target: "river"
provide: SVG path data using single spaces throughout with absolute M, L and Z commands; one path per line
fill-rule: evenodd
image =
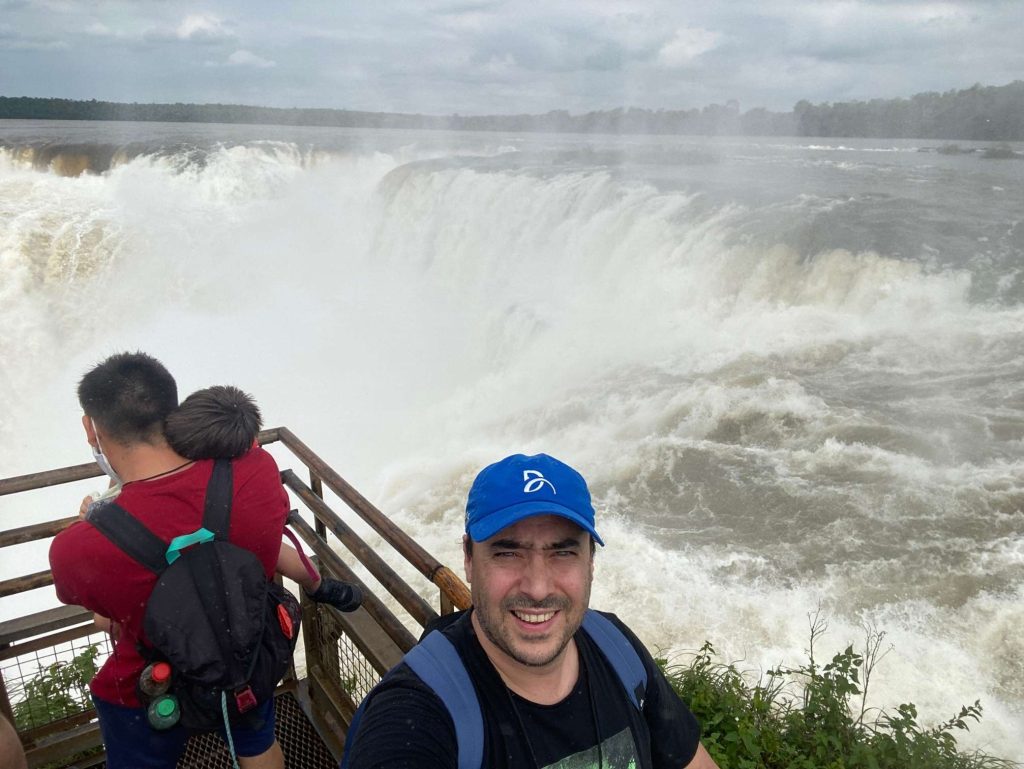
M 461 570 L 459 542 L 466 491 L 477 469 L 511 452 L 548 452 L 579 468 L 592 484 L 605 548 L 599 553 L 593 605 L 618 612 L 651 645 L 675 655 L 710 640 L 727 660 L 752 673 L 801 662 L 808 644 L 808 615 L 820 609 L 831 625 L 819 655 L 863 642 L 865 624 L 884 631 L 887 654 L 871 681 L 870 703 L 889 708 L 911 700 L 932 724 L 980 698 L 986 715 L 960 743 L 1024 761 L 1024 292 L 1024 160 L 983 157 L 984 145 L 963 143 L 955 154 L 934 141 L 491 134 L 209 125 L 0 121 L 0 475 L 10 476 L 89 460 L 73 388 L 83 372 L 111 352 L 143 348 L 168 364 L 184 394 L 209 384 L 233 383 L 255 394 L 269 426 L 286 425 L 443 561 Z M 81 494 L 63 489 L 0 502 L 5 528 L 71 513 Z M 2 618 L 57 603 L 49 587 L 0 604 Z M 0 578 L 23 573 L 39 546 L 20 546 L 5 553 Z

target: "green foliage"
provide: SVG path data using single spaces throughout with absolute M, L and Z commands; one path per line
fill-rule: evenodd
M 44 668 L 40 664 L 37 676 L 25 684 L 23 700 L 14 705 L 13 711 L 18 729 L 25 729 L 44 724 L 79 712 L 90 707 L 88 684 L 98 670 L 96 659 L 99 651 L 97 645 L 90 645 L 71 660 L 64 662 L 56 662 Z
M 811 620 L 811 642 L 806 665 L 770 670 L 753 684 L 735 665 L 720 662 L 712 645 L 706 642 L 687 666 L 669 665 L 666 660 L 659 660 L 672 684 L 702 723 L 702 742 L 721 769 L 1010 769 L 1018 764 L 979 753 L 958 752 L 954 732 L 968 729 L 969 721 L 979 722 L 983 710 L 979 702 L 962 707 L 958 715 L 934 727 L 921 726 L 914 704 L 901 704 L 894 713 L 867 711 L 865 701 L 872 671 L 888 650 L 881 651 L 884 634 L 868 629 L 864 652 L 857 652 L 851 644 L 822 667 L 815 656 L 815 645 L 827 630 L 827 623 L 817 614 Z
M 354 673 L 350 675 L 341 677 L 339 682 L 343 690 L 347 693 L 351 695 L 356 693 L 359 682 L 357 677 Z

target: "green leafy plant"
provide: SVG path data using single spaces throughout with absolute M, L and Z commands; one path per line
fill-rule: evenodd
M 706 642 L 685 667 L 660 660 L 673 686 L 702 723 L 702 742 L 721 769 L 1010 769 L 1018 764 L 979 752 L 959 752 L 954 732 L 968 730 L 971 721 L 978 722 L 983 714 L 980 702 L 962 707 L 958 715 L 933 727 L 921 726 L 914 704 L 900 704 L 893 713 L 866 707 L 868 686 L 878 664 L 890 649 L 883 649 L 884 633 L 866 627 L 865 647 L 860 653 L 851 644 L 822 666 L 816 656 L 816 646 L 829 627 L 818 612 L 810 617 L 810 644 L 807 663 L 795 668 L 781 667 L 769 670 L 754 683 L 732 663 L 719 662 L 713 646 Z
M 26 683 L 24 689 L 24 699 L 14 705 L 13 711 L 18 729 L 25 729 L 47 723 L 79 712 L 90 707 L 88 684 L 97 672 L 98 645 L 90 645 L 70 660 L 56 662 L 45 667 L 40 664 L 37 676 Z

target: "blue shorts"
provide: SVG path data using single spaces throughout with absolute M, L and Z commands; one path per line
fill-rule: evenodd
M 106 756 L 106 769 L 174 769 L 185 749 L 190 733 L 179 725 L 166 730 L 156 730 L 149 725 L 145 708 L 127 707 L 106 702 L 93 697 L 99 720 Z M 237 726 L 232 729 L 232 737 L 236 754 L 243 757 L 257 756 L 269 749 L 275 742 L 275 717 L 273 697 L 256 711 L 265 721 L 259 729 Z M 220 731 L 222 738 L 225 732 L 222 726 Z

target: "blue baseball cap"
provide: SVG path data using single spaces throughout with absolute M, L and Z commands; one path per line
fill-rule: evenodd
M 488 466 L 478 474 L 469 492 L 466 510 L 466 531 L 472 540 L 477 542 L 489 539 L 503 529 L 526 518 L 550 513 L 568 519 L 588 532 L 598 544 L 605 545 L 596 531 L 594 512 L 588 487 L 582 476 L 571 467 L 546 454 L 531 456 L 516 453 Z

